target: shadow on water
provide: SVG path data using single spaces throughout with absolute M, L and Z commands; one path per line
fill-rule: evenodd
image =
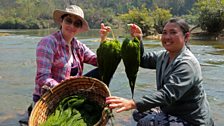
M 217 49 L 224 49 L 224 40 L 216 40 L 218 41 L 212 40 L 192 40 L 191 39 L 190 44 L 196 45 L 207 46 L 211 46 Z
M 224 48 L 223 50 L 219 50 L 211 52 L 208 54 L 217 55 L 224 55 Z
M 214 65 L 224 65 L 224 61 L 206 61 L 206 63 Z

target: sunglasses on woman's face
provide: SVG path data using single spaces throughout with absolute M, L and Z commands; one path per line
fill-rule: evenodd
M 78 19 L 78 20 L 73 21 L 72 18 L 68 17 L 65 17 L 64 19 L 65 23 L 69 25 L 73 24 L 74 27 L 81 28 L 82 26 L 82 21 Z

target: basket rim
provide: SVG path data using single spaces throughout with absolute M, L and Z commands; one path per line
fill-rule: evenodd
M 42 95 L 40 100 L 38 100 L 34 106 L 34 107 L 30 115 L 29 121 L 28 122 L 29 126 L 34 126 L 35 124 L 34 122 L 36 118 L 34 117 L 38 115 L 39 115 L 41 107 L 43 107 L 44 106 L 46 110 L 43 110 L 46 114 L 49 109 L 50 109 L 47 102 L 49 100 L 51 102 L 52 102 L 50 98 L 51 96 L 56 95 L 57 97 L 57 93 L 61 91 L 58 91 L 63 88 L 68 88 L 65 86 L 70 86 L 69 82 L 70 83 L 74 81 L 75 82 L 85 82 L 83 81 L 89 82 L 85 85 L 86 84 L 80 83 L 75 84 L 71 83 L 74 85 L 85 86 L 90 86 L 90 88 L 94 87 L 95 85 L 93 84 L 96 84 L 97 88 L 99 88 L 104 91 L 104 94 L 100 92 L 97 92 L 98 95 L 107 95 L 104 97 L 111 96 L 110 90 L 109 89 L 107 85 L 103 82 L 95 78 L 88 77 L 82 76 L 78 76 L 80 77 L 72 77 L 68 79 L 64 80 L 56 86 L 49 91 Z M 90 82 L 93 82 L 91 87 L 90 85 L 91 85 Z M 85 92 L 87 92 L 86 90 Z

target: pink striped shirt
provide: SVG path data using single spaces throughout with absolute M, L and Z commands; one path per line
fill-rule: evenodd
M 71 67 L 71 63 L 69 63 L 69 57 L 70 59 L 69 50 L 69 46 L 68 46 L 63 38 L 61 31 L 59 31 L 52 34 L 41 39 L 37 46 L 36 53 L 37 72 L 36 74 L 34 94 L 40 96 L 41 88 L 44 84 L 50 87 L 53 87 L 59 83 L 63 80 L 67 79 L 70 77 Z M 87 46 L 74 38 L 73 39 L 71 43 L 71 47 L 74 55 L 73 60 L 73 68 L 76 67 L 78 68 L 78 72 L 76 76 L 81 76 L 83 71 L 83 64 L 85 63 L 97 66 L 97 63 L 96 54 L 90 50 Z

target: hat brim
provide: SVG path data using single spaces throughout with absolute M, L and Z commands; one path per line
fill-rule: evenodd
M 54 11 L 53 16 L 54 21 L 59 24 L 63 21 L 62 20 L 61 16 L 65 14 L 67 14 L 75 16 L 81 20 L 82 22 L 82 29 L 81 27 L 80 32 L 84 32 L 89 30 L 89 26 L 86 20 L 80 16 L 73 13 L 67 12 L 62 10 L 58 10 L 58 9 Z

